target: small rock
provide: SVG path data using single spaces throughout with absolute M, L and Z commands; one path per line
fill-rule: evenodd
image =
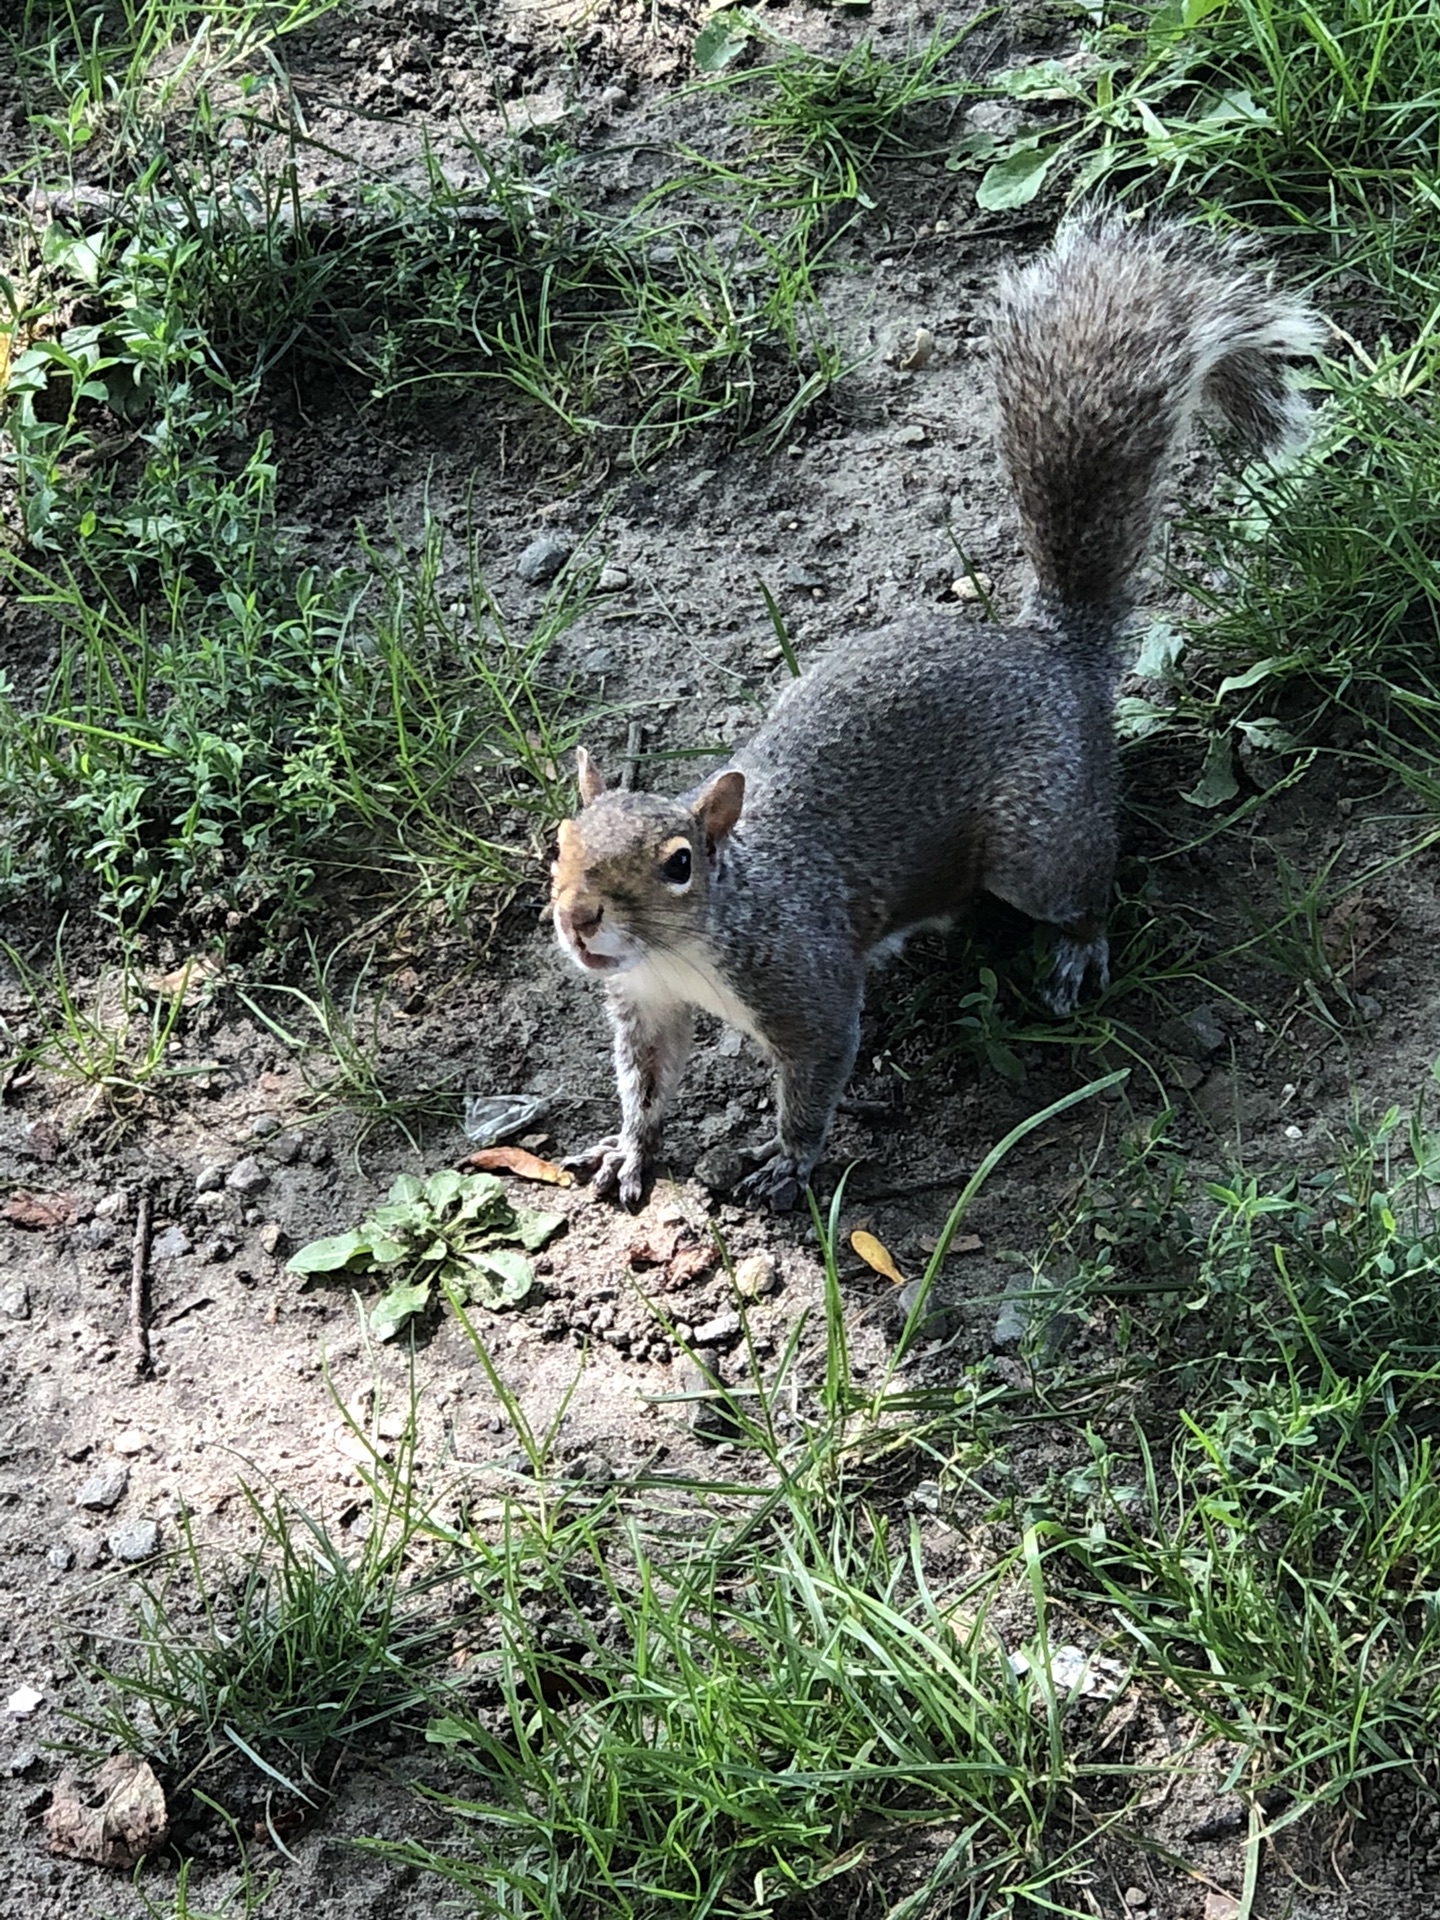
M 120 1461 L 107 1461 L 88 1478 L 76 1496 L 76 1504 L 83 1508 L 108 1511 L 117 1505 L 124 1495 L 128 1486 L 129 1469 Z
M 129 1428 L 117 1435 L 113 1443 L 116 1453 L 126 1456 L 134 1456 L 149 1449 L 151 1444 L 149 1436 L 138 1428 Z
M 12 1778 L 22 1778 L 36 1769 L 40 1763 L 40 1754 L 34 1748 L 19 1748 L 7 1760 L 5 1770 Z
M 22 1719 L 29 1718 L 44 1702 L 44 1695 L 30 1686 L 21 1686 L 8 1697 L 6 1705 L 7 1712 L 13 1716 Z
M 269 1184 L 270 1175 L 254 1156 L 246 1156 L 233 1166 L 225 1181 L 226 1187 L 232 1191 L 246 1194 L 259 1191 Z
M 0 1318 L 21 1321 L 28 1319 L 31 1311 L 30 1298 L 27 1284 L 22 1279 L 11 1279 L 0 1286 Z
M 94 1212 L 99 1217 L 110 1219 L 122 1219 L 127 1216 L 129 1208 L 129 1195 L 123 1190 L 116 1190 L 105 1196 L 97 1203 Z
M 782 570 L 782 578 L 787 584 L 808 590 L 823 590 L 827 583 L 825 576 L 813 568 L 800 563 L 789 563 Z
M 114 1244 L 118 1235 L 118 1229 L 115 1223 L 107 1219 L 96 1218 L 78 1228 L 76 1234 L 76 1239 L 81 1246 L 91 1249 L 102 1249 Z
M 537 537 L 525 548 L 516 564 L 516 571 L 519 578 L 527 584 L 543 584 L 553 579 L 573 553 L 574 542 L 568 535 L 547 533 Z
M 1125 1905 L 1132 1910 L 1143 1908 L 1148 1905 L 1148 1895 L 1140 1888 L 1132 1886 L 1125 1890 L 1122 1897 Z
M 1203 1005 L 1182 1016 L 1171 1016 L 1160 1025 L 1158 1037 L 1165 1048 L 1203 1064 L 1227 1045 L 1227 1034 L 1214 1007 Z
M 68 1544 L 60 1543 L 49 1548 L 46 1555 L 46 1560 L 49 1567 L 60 1572 L 67 1572 L 74 1563 L 74 1553 Z
M 153 1519 L 135 1519 L 115 1529 L 108 1535 L 107 1544 L 115 1559 L 126 1564 L 137 1564 L 151 1558 L 158 1550 L 160 1542 L 160 1527 Z
M 678 1383 L 678 1391 L 691 1399 L 687 1421 L 695 1437 L 702 1442 L 717 1444 L 735 1440 L 742 1430 L 734 1408 L 726 1394 L 712 1385 L 704 1370 L 692 1363 L 687 1363 L 682 1370 Z
M 625 569 L 617 566 L 608 565 L 603 567 L 596 581 L 596 591 L 605 593 L 622 591 L 631 585 L 631 577 Z
M 950 1310 L 940 1299 L 933 1283 L 912 1329 L 912 1338 L 931 1340 L 944 1338 L 949 1331 L 951 1317 Z M 923 1282 L 918 1277 L 892 1293 L 893 1309 L 902 1330 L 908 1321 L 912 1310 L 920 1299 Z
M 729 1192 L 743 1178 L 745 1163 L 738 1152 L 726 1146 L 718 1146 L 700 1155 L 695 1164 L 695 1175 L 710 1192 L 720 1194 Z
M 279 1133 L 271 1141 L 268 1150 L 271 1157 L 280 1165 L 289 1165 L 295 1162 L 301 1154 L 303 1143 L 300 1135 L 292 1131 Z
M 693 1338 L 696 1345 L 705 1346 L 722 1344 L 731 1340 L 740 1333 L 742 1324 L 739 1314 L 732 1309 L 723 1309 L 709 1320 L 695 1327 Z
M 895 444 L 902 446 L 920 446 L 925 445 L 928 437 L 925 428 L 917 423 L 899 428 L 894 436 Z
M 604 112 L 613 112 L 623 110 L 628 104 L 628 96 L 624 87 L 617 84 L 613 84 L 604 88 L 599 94 L 597 104 Z
M 226 1235 L 216 1235 L 206 1242 L 203 1250 L 204 1258 L 213 1263 L 222 1263 L 231 1258 L 236 1250 L 236 1243 Z
M 734 1283 L 737 1291 L 743 1299 L 754 1300 L 770 1293 L 775 1286 L 777 1264 L 774 1254 L 767 1251 L 746 1256 L 737 1262 L 734 1269 Z
M 155 1237 L 151 1245 L 151 1258 L 157 1260 L 181 1257 L 192 1252 L 192 1243 L 181 1227 L 172 1225 Z
M 79 1544 L 76 1556 L 76 1565 L 80 1571 L 92 1571 L 100 1565 L 105 1553 L 105 1541 L 97 1534 L 87 1534 Z
M 282 1227 L 277 1222 L 266 1222 L 260 1230 L 260 1246 L 267 1255 L 278 1256 L 284 1252 L 286 1244 L 286 1236 Z
M 196 1177 L 195 1188 L 198 1194 L 217 1192 L 225 1186 L 228 1167 L 222 1163 L 209 1163 L 202 1167 Z
M 255 1115 L 251 1122 L 249 1130 L 250 1137 L 257 1139 L 266 1139 L 279 1133 L 282 1129 L 282 1123 L 278 1117 L 272 1113 L 265 1112 Z
M 952 591 L 956 599 L 963 602 L 976 602 L 993 591 L 993 581 L 986 573 L 978 571 L 976 573 L 955 578 L 952 583 Z

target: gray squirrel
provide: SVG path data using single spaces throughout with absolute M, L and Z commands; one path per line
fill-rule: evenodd
M 1247 262 L 1243 247 L 1169 222 L 1131 227 L 1109 213 L 1070 218 L 1044 254 L 1001 278 L 989 333 L 1003 456 L 1033 577 L 1019 619 L 1005 627 L 912 622 L 849 638 L 788 687 L 755 737 L 700 786 L 676 799 L 608 789 L 589 755 L 577 756 L 582 812 L 561 825 L 551 893 L 557 940 L 576 965 L 606 982 L 622 1128 L 571 1159 L 600 1192 L 635 1206 L 692 1045 L 694 1009 L 711 1011 L 757 1041 L 778 1072 L 778 1130 L 737 1192 L 781 1211 L 793 1205 L 815 1166 L 856 1057 L 866 971 L 921 927 L 943 926 L 982 888 L 1052 929 L 1053 964 L 1044 992 L 1056 1013 L 1071 1013 L 1089 980 L 1108 985 L 1107 913 L 1116 856 L 1116 773 L 1112 720 L 1118 642 L 1161 511 L 1162 487 L 1195 412 L 1208 404 L 1250 453 L 1277 453 L 1300 438 L 1307 409 L 1286 378 L 1289 360 L 1317 352 L 1323 332 L 1316 316 Z

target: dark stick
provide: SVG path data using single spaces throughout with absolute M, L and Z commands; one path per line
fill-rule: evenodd
M 141 1192 L 138 1197 L 136 1226 L 133 1239 L 130 1296 L 130 1332 L 135 1354 L 135 1370 L 138 1376 L 147 1374 L 152 1366 L 146 1318 L 146 1282 L 151 1224 L 151 1199 L 148 1193 Z

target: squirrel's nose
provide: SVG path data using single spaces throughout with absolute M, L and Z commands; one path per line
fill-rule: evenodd
M 593 908 L 559 908 L 561 917 L 575 937 L 584 940 L 599 930 L 603 917 L 603 906 L 598 905 Z

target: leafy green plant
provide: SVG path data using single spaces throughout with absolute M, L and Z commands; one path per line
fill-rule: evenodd
M 513 1207 L 498 1176 L 441 1169 L 424 1180 L 402 1174 L 391 1187 L 387 1202 L 373 1209 L 357 1229 L 309 1243 L 292 1257 L 286 1270 L 299 1275 L 381 1276 L 390 1284 L 368 1315 L 369 1330 L 378 1340 L 389 1340 L 442 1296 L 454 1305 L 479 1305 L 495 1311 L 522 1303 L 534 1283 L 534 1268 L 526 1255 L 542 1248 L 565 1223 L 565 1215 Z

